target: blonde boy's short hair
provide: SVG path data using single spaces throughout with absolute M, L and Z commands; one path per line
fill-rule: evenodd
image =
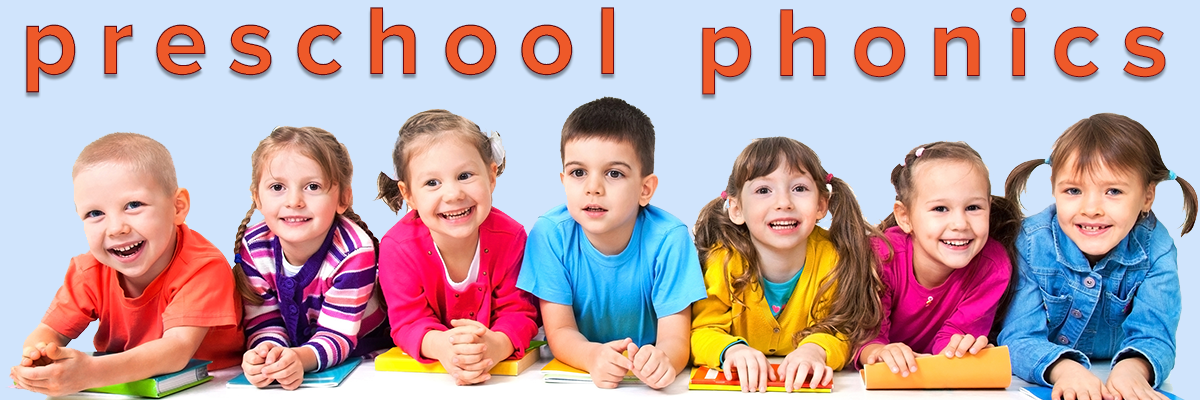
M 72 171 L 72 178 L 76 177 L 80 172 L 102 165 L 120 164 L 128 166 L 139 172 L 147 174 L 153 179 L 170 195 L 174 194 L 178 187 L 175 170 L 172 158 L 168 150 L 160 143 L 146 136 L 134 133 L 113 133 L 104 136 L 87 145 L 81 152 L 74 164 Z

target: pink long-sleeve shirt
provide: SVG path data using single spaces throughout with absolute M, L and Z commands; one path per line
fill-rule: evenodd
M 1009 283 L 1012 266 L 1003 246 L 990 237 L 984 247 L 966 267 L 953 271 L 943 284 L 933 288 L 927 288 L 919 284 L 914 274 L 912 238 L 897 226 L 883 232 L 895 252 L 888 260 L 888 245 L 877 239 L 872 240 L 874 247 L 881 260 L 880 272 L 884 287 L 880 296 L 883 317 L 879 337 L 866 344 L 877 343 L 883 344 L 902 342 L 918 353 L 937 353 L 943 350 L 954 334 L 970 334 L 974 336 L 986 336 L 991 328 L 1000 300 Z
M 450 321 L 456 319 L 473 319 L 495 331 L 507 335 L 515 349 L 514 357 L 521 357 L 538 330 L 536 300 L 532 295 L 516 287 L 527 237 L 525 230 L 520 224 L 496 208 L 492 209 L 479 228 L 479 250 L 480 267 L 477 279 L 460 292 L 452 288 L 446 277 L 446 270 L 428 229 L 415 211 L 411 211 L 387 232 L 380 243 L 379 276 L 388 309 L 392 339 L 403 351 L 424 364 L 436 361 L 421 355 L 421 341 L 432 330 L 446 331 L 451 327 Z

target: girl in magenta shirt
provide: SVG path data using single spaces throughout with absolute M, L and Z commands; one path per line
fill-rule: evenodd
M 533 296 L 515 287 L 527 236 L 522 226 L 490 204 L 497 177 L 503 171 L 504 153 L 498 134 L 487 136 L 473 122 L 444 110 L 430 110 L 412 116 L 402 127 L 392 155 L 398 181 L 380 174 L 380 195 L 395 212 L 406 202 L 411 210 L 384 236 L 380 244 L 379 275 L 387 305 L 393 341 L 411 357 L 425 363 L 439 361 L 460 386 L 487 381 L 491 367 L 506 358 L 521 357 L 538 329 Z
M 875 248 L 881 259 L 880 275 L 883 282 L 880 298 L 883 316 L 878 337 L 864 346 L 856 358 L 862 366 L 884 361 L 893 372 L 905 376 L 916 371 L 915 353 L 939 353 L 951 358 L 975 353 L 989 345 L 989 337 L 1001 299 L 1011 296 L 1013 242 L 1019 227 L 1019 215 L 1012 203 L 1001 197 L 991 195 L 987 169 L 978 153 L 962 142 L 936 142 L 913 149 L 890 176 L 898 194 L 893 213 L 880 225 L 887 242 L 875 240 Z

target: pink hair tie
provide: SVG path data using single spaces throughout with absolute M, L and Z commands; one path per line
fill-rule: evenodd
M 828 185 L 829 182 L 830 184 L 833 177 L 833 175 L 832 173 L 828 173 L 825 180 Z
M 925 149 L 924 147 L 920 147 L 922 148 L 918 148 L 915 153 L 915 157 L 921 157 Z
M 722 191 L 720 194 L 720 198 L 723 199 L 727 199 L 728 196 L 726 191 Z

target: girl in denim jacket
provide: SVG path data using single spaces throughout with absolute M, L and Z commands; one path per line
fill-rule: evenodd
M 1176 249 L 1166 228 L 1159 223 L 1151 210 L 1158 181 L 1175 180 L 1183 189 L 1186 213 L 1183 235 L 1193 229 L 1198 201 L 1191 185 L 1164 166 L 1156 141 L 1140 123 L 1117 114 L 1098 114 L 1072 125 L 1055 143 L 1049 159 L 1028 161 L 1015 168 L 1006 181 L 1006 196 L 1016 202 L 1032 170 L 1043 164 L 1050 164 L 1055 204 L 1038 214 L 1025 219 L 1017 241 L 1019 276 L 1018 289 L 998 341 L 1011 347 L 1013 373 L 1031 383 L 1053 387 L 1052 398 L 1101 399 L 1166 399 L 1151 388 L 1160 386 L 1174 366 L 1176 347 L 1175 335 L 1181 311 Z M 1111 372 L 1106 383 L 1089 371 L 1090 358 L 1111 358 Z

